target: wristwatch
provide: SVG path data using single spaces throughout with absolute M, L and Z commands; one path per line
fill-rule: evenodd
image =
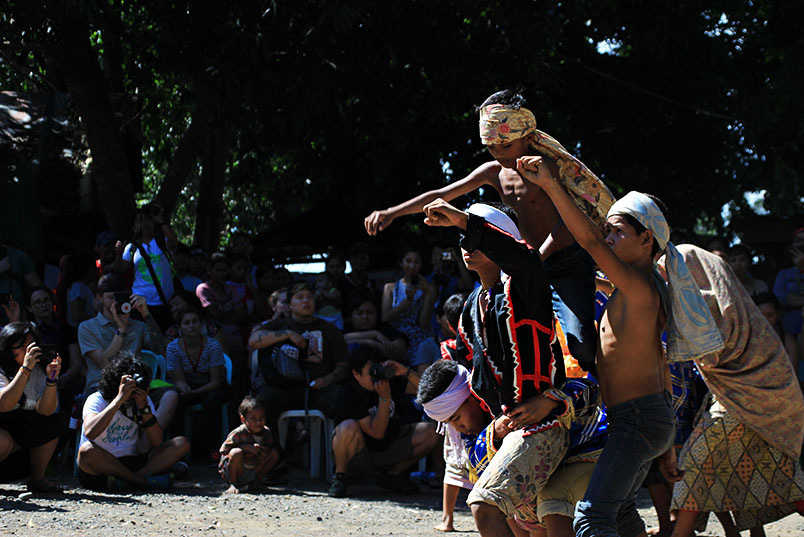
M 126 332 L 118 328 L 116 331 L 116 335 L 120 336 L 121 338 L 125 338 L 126 334 Z
M 143 409 L 139 409 L 139 411 L 141 415 L 147 415 L 151 414 L 151 410 L 149 405 L 146 405 Z

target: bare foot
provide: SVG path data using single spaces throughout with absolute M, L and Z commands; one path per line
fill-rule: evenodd
M 224 492 L 227 494 L 238 494 L 244 491 L 245 489 L 242 490 L 237 488 L 235 485 L 230 485 L 230 487 Z
M 456 531 L 451 523 L 447 524 L 449 523 L 442 522 L 442 523 L 434 527 L 435 530 L 442 532 L 452 532 Z
M 646 530 L 647 535 L 648 535 L 652 537 L 662 537 L 669 536 L 672 531 L 668 533 L 664 532 L 661 527 L 654 527 Z

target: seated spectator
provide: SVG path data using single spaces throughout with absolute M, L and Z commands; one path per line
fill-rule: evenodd
M 272 263 L 266 262 L 257 265 L 255 272 L 256 286 L 255 291 L 255 317 L 260 321 L 268 320 L 274 317 L 275 313 L 270 303 L 270 298 L 277 289 L 276 280 L 276 270 Z
M 45 478 L 45 471 L 56 448 L 59 438 L 65 431 L 64 423 L 55 413 L 58 403 L 57 384 L 61 366 L 58 356 L 43 360 L 42 352 L 35 340 L 32 324 L 25 322 L 14 322 L 4 327 L 0 333 L 0 473 L 3 481 L 19 479 L 30 473 L 27 489 L 32 492 L 57 492 L 61 490 Z
M 37 334 L 37 342 L 41 345 L 46 345 L 56 349 L 61 359 L 61 372 L 58 378 L 57 385 L 62 413 L 69 413 L 72 409 L 73 401 L 82 391 L 84 386 L 83 363 L 79 348 L 76 330 L 68 324 L 57 320 L 55 314 L 51 291 L 44 287 L 34 287 L 29 294 L 27 308 L 34 320 L 34 324 Z
M 455 350 L 455 338 L 457 334 L 457 329 L 464 304 L 468 295 L 464 293 L 456 293 L 448 298 L 443 305 L 439 304 L 436 308 L 435 312 L 440 332 L 449 338 L 443 342 L 439 343 L 432 339 L 425 340 L 420 346 L 414 359 L 410 365 L 421 375 L 427 367 L 440 359 L 447 357 L 445 353 L 449 354 L 450 349 Z
M 272 318 L 273 319 L 279 318 L 288 314 L 289 310 L 288 297 L 288 292 L 287 288 L 284 287 L 274 290 L 269 297 L 269 304 L 273 313 Z
M 801 282 L 804 277 L 804 227 L 795 229 L 790 250 L 793 266 L 779 271 L 776 277 L 773 290 L 782 307 L 782 323 L 785 335 L 784 345 L 789 355 L 795 364 L 802 359 L 797 342 L 798 337 L 802 330 L 802 307 L 804 307 L 804 286 Z
M 258 399 L 248 396 L 240 404 L 238 410 L 242 424 L 234 429 L 227 437 L 220 449 L 221 456 L 218 468 L 223 480 L 231 486 L 225 492 L 235 494 L 249 490 L 255 490 L 261 487 L 262 478 L 275 466 L 279 459 L 279 453 L 273 445 L 273 434 L 267 426 L 265 410 Z
M 347 475 L 358 476 L 381 472 L 377 485 L 399 492 L 415 492 L 419 489 L 402 472 L 438 446 L 440 440 L 434 422 L 402 423 L 395 415 L 398 398 L 404 393 L 416 395 L 420 376 L 414 371 L 398 362 L 390 360 L 384 362 L 374 361 L 371 348 L 363 347 L 350 355 L 349 364 L 352 372 L 353 380 L 342 387 L 337 399 L 336 414 L 337 427 L 332 442 L 336 472 L 328 494 L 334 497 L 347 497 Z
M 229 391 L 225 375 L 224 354 L 216 339 L 201 334 L 202 324 L 200 315 L 196 310 L 187 309 L 180 316 L 181 337 L 172 341 L 167 348 L 167 374 L 182 397 L 177 411 L 182 414 L 186 407 L 200 402 L 203 408 L 205 426 L 203 427 L 204 445 L 208 453 L 218 451 L 218 443 L 221 436 L 221 406 L 229 400 Z
M 248 379 L 246 362 L 246 350 L 241 328 L 248 324 L 248 313 L 246 307 L 235 287 L 230 284 L 226 283 L 230 268 L 225 255 L 221 253 L 211 255 L 209 270 L 209 280 L 198 286 L 196 293 L 201 303 L 205 314 L 215 320 L 218 328 L 216 337 L 226 349 L 233 363 L 233 370 L 232 395 L 234 404 L 240 401 L 247 390 Z
M 728 262 L 737 277 L 752 298 L 756 297 L 759 293 L 769 292 L 768 284 L 761 280 L 753 278 L 750 272 L 752 264 L 753 254 L 750 248 L 743 244 L 739 244 L 732 247 L 729 251 L 729 257 Z
M 149 203 L 136 212 L 133 230 L 133 241 L 126 246 L 121 256 L 115 263 L 115 272 L 124 276 L 133 266 L 134 272 L 134 281 L 132 289 L 135 294 L 144 298 L 160 329 L 165 330 L 172 323 L 167 303 L 174 293 L 172 271 L 167 252 L 176 248 L 178 241 L 162 208 L 153 203 Z
M 188 269 L 191 251 L 189 247 L 179 241 L 172 256 L 174 279 L 180 285 L 174 285 L 174 290 L 182 289 L 195 294 L 197 286 L 204 281 L 200 278 L 188 273 Z
M 96 238 L 94 250 L 97 255 L 95 263 L 98 278 L 108 273 L 113 272 L 114 268 L 114 264 L 118 256 L 117 246 L 119 241 L 117 235 L 112 231 L 106 230 L 99 233 Z M 121 255 L 123 246 L 120 243 Z
M 254 287 L 251 282 L 253 278 L 250 272 L 251 265 L 249 259 L 245 255 L 237 253 L 231 253 L 227 255 L 227 260 L 230 268 L 229 272 L 229 276 L 226 284 L 233 288 L 238 299 L 246 306 L 246 311 L 250 319 L 253 315 L 255 310 L 255 294 Z
M 728 263 L 729 262 L 728 247 L 728 241 L 724 237 L 720 236 L 713 236 L 708 239 L 705 249 L 714 254 L 720 257 Z
M 289 304 L 289 315 L 263 323 L 252 332 L 249 342 L 251 348 L 260 349 L 259 368 L 265 384 L 258 395 L 266 410 L 269 426 L 274 430 L 279 413 L 286 410 L 306 408 L 322 410 L 329 417 L 333 416 L 338 389 L 348 373 L 347 348 L 343 337 L 335 326 L 315 317 L 315 298 L 307 281 L 299 280 L 293 284 L 288 292 Z
M 344 303 L 348 304 L 353 303 L 353 295 L 358 294 L 364 294 L 368 291 L 372 296 L 379 297 L 382 293 L 382 284 L 375 279 L 369 277 L 367 270 L 370 260 L 370 251 L 368 245 L 363 242 L 357 242 L 350 247 L 349 254 L 349 261 L 351 268 L 351 272 L 345 275 Z
M 25 304 L 25 286 L 31 287 L 42 286 L 42 282 L 35 271 L 35 266 L 28 256 L 23 251 L 12 248 L 0 242 L 0 296 L 7 296 L 6 303 L 11 300 L 19 304 Z M 9 321 L 4 310 L 0 312 L 0 325 L 8 323 Z M 21 312 L 24 321 L 26 312 Z
M 171 313 L 174 323 L 165 331 L 164 336 L 165 341 L 170 342 L 180 337 L 180 317 L 183 312 L 188 309 L 194 309 L 200 312 L 202 308 L 200 302 L 195 294 L 184 290 L 178 290 L 170 300 L 169 303 Z M 201 330 L 203 335 L 211 337 L 216 337 L 218 327 L 216 322 L 209 316 L 200 313 L 202 321 L 202 325 Z M 224 353 L 227 353 L 226 349 L 219 340 Z
M 135 487 L 164 491 L 172 485 L 173 477 L 169 472 L 191 448 L 185 437 L 176 437 L 163 441 L 163 431 L 154 415 L 154 406 L 148 395 L 151 372 L 147 366 L 137 360 L 130 352 L 122 351 L 110 359 L 108 364 L 103 368 L 98 391 L 88 396 L 83 409 L 83 425 L 78 456 L 79 482 L 82 487 L 94 490 L 118 490 Z M 147 439 L 150 449 L 144 453 L 138 452 L 138 440 L 141 434 Z
M 204 249 L 196 246 L 190 246 L 190 255 L 188 263 L 188 274 L 204 281 L 206 281 L 208 277 L 207 270 L 207 254 Z
M 785 338 L 781 320 L 781 306 L 777 297 L 772 292 L 762 292 L 753 297 L 755 303 L 759 308 L 764 317 L 766 318 L 782 341 L 784 342 Z
M 335 325 L 339 330 L 343 330 L 344 326 L 344 321 L 342 311 L 342 294 L 335 281 L 327 271 L 318 275 L 315 281 L 314 287 L 316 304 L 317 308 L 316 314 L 320 318 Z
M 97 312 L 95 308 L 95 294 L 92 289 L 96 284 L 98 278 L 95 265 L 88 254 L 81 254 L 77 255 L 66 255 L 61 258 L 60 265 L 60 274 L 57 286 L 57 294 L 59 317 L 72 327 L 77 328 L 80 323 L 95 316 Z
M 351 352 L 361 345 L 367 345 L 383 359 L 390 359 L 398 361 L 404 361 L 407 349 L 407 341 L 404 335 L 386 323 L 378 323 L 378 317 L 376 307 L 373 300 L 373 296 L 365 292 L 354 296 L 347 328 L 344 338 Z
M 403 333 L 408 339 L 408 349 L 405 362 L 409 363 L 415 358 L 419 345 L 427 339 L 433 337 L 431 319 L 436 297 L 435 286 L 427 282 L 420 274 L 422 259 L 420 251 L 415 247 L 403 247 L 401 250 L 400 265 L 404 276 L 395 282 L 386 284 L 383 291 L 382 304 L 382 321 L 390 323 L 393 327 Z

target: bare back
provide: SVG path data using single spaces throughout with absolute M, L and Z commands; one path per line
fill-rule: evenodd
M 604 402 L 610 407 L 626 401 L 665 390 L 665 363 L 661 346 L 661 336 L 665 322 L 665 315 L 661 306 L 658 291 L 650 284 L 651 297 L 641 297 L 637 300 L 630 299 L 625 295 L 616 291 L 609 300 L 603 313 L 600 324 L 596 363 L 599 381 Z M 643 273 L 638 276 L 648 279 L 652 275 Z

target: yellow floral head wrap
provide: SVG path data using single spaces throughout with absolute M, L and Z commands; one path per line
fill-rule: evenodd
M 534 114 L 526 108 L 514 108 L 501 104 L 491 104 L 481 108 L 479 112 L 480 118 L 480 137 L 484 145 L 507 143 L 526 136 L 531 133 L 536 132 L 536 120 Z

